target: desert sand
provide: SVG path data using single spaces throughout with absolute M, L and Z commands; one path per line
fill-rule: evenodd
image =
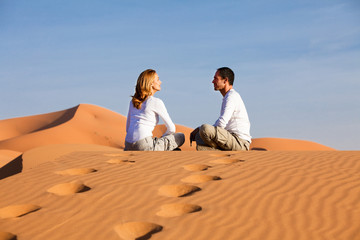
M 86 104 L 81 104 L 73 108 L 46 114 L 0 120 L 0 239 L 115 239 L 213 239 L 217 240 L 228 239 L 360 239 L 360 151 L 339 151 L 311 141 L 275 138 L 254 138 L 249 152 L 228 152 L 214 151 L 198 152 L 186 142 L 181 151 L 167 152 L 123 152 L 126 117 L 102 107 Z M 185 133 L 187 139 L 192 129 L 185 126 L 177 125 L 177 131 Z M 153 133 L 158 136 L 164 132 L 164 126 L 158 126 Z

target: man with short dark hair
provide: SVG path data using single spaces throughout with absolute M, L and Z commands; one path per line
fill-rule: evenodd
M 215 91 L 220 91 L 223 97 L 220 117 L 217 120 L 214 125 L 204 124 L 193 131 L 190 135 L 190 144 L 195 140 L 197 144 L 197 150 L 217 150 L 238 151 L 242 150 L 246 151 L 249 150 L 251 141 L 250 130 L 250 124 L 245 106 L 240 95 L 233 89 L 234 75 L 233 71 L 227 67 L 224 67 L 217 69 L 213 81 Z

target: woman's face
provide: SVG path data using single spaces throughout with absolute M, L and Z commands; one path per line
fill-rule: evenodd
M 159 79 L 159 77 L 157 73 L 155 73 L 155 78 L 153 83 L 152 86 L 153 93 L 154 93 L 161 90 L 161 83 L 162 83 Z

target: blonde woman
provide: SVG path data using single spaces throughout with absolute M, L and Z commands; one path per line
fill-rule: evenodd
M 135 93 L 130 103 L 129 108 L 126 127 L 125 151 L 171 151 L 183 145 L 185 138 L 184 133 L 175 133 L 175 126 L 170 117 L 162 100 L 153 96 L 156 92 L 161 90 L 161 82 L 158 75 L 155 70 L 147 69 L 140 74 L 138 78 L 135 90 Z M 163 120 L 167 128 L 167 130 L 161 138 L 157 138 L 153 137 L 152 132 L 159 121 L 159 117 Z

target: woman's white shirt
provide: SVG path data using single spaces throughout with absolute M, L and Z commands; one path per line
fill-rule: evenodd
M 174 134 L 176 130 L 175 125 L 172 121 L 162 100 L 155 97 L 151 96 L 142 103 L 141 109 L 134 108 L 132 101 L 130 101 L 128 114 L 127 118 L 126 131 L 127 132 L 125 140 L 126 142 L 133 143 L 147 137 L 152 136 L 152 132 L 159 121 L 159 117 L 163 120 L 167 128 L 167 130 L 164 135 Z

